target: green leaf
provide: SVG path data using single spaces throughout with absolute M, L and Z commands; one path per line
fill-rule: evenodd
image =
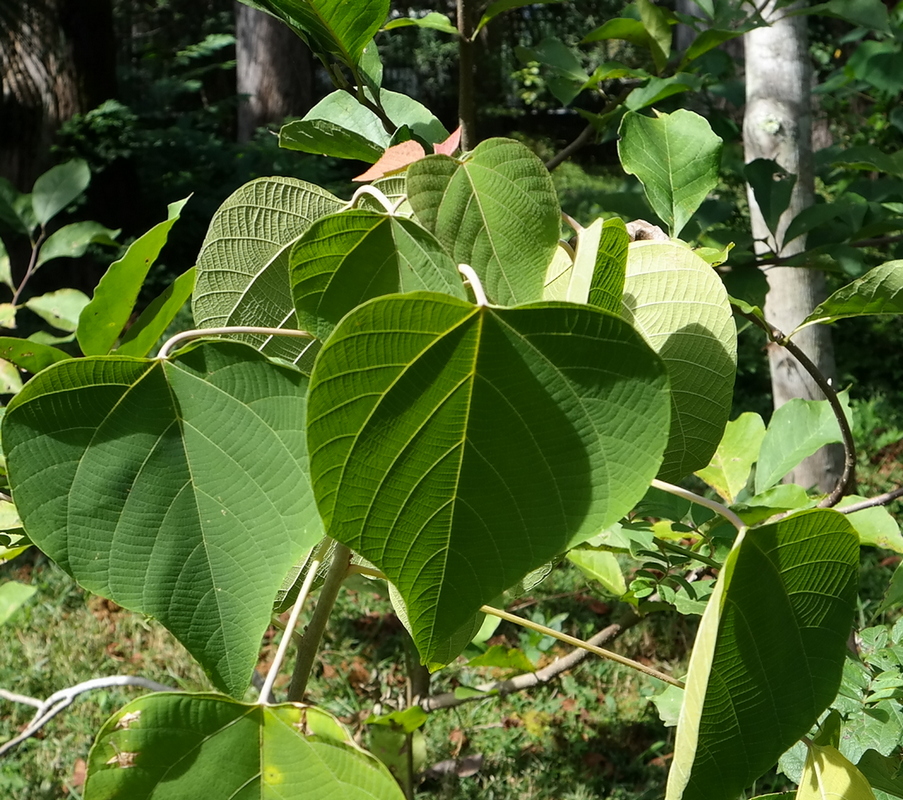
M 4 625 L 13 615 L 22 606 L 36 593 L 37 587 L 14 581 L 4 581 L 0 586 L 0 626 Z
M 678 235 L 709 193 L 717 185 L 722 139 L 714 134 L 706 120 L 693 112 L 682 109 L 670 114 L 658 113 L 657 118 L 646 117 L 633 112 L 625 114 L 620 129 L 619 153 L 624 170 L 629 174 L 636 175 L 643 185 L 650 204 L 656 213 L 668 226 L 672 237 Z
M 86 588 L 125 607 L 158 618 L 202 664 L 218 686 L 238 696 L 244 692 L 257 660 L 260 640 L 269 622 L 273 600 L 287 571 L 323 534 L 309 486 L 304 428 L 306 378 L 295 370 L 274 365 L 247 346 L 230 341 L 194 346 L 172 361 L 108 357 L 75 359 L 52 366 L 34 378 L 10 405 L 2 424 L 10 481 L 25 529 L 34 543 Z
M 649 35 L 644 24 L 640 20 L 631 18 L 615 18 L 608 21 L 585 36 L 579 44 L 588 44 L 598 41 L 614 39 L 619 39 L 627 41 L 639 47 L 650 47 Z
M 240 0 L 245 4 L 265 11 L 285 22 L 310 45 L 315 54 L 335 57 L 350 67 L 357 65 L 365 48 L 382 25 L 389 12 L 390 0 L 356 0 L 352 3 L 342 0 Z
M 897 797 L 903 797 L 903 776 L 901 776 L 901 764 L 899 758 L 884 756 L 872 749 L 868 749 L 863 755 L 857 765 L 858 770 L 864 775 L 872 787 Z
M 5 244 L 0 239 L 0 283 L 4 284 L 14 292 L 16 288 L 11 275 L 11 265 L 9 256 Z
M 535 672 L 536 668 L 521 649 L 515 648 L 508 648 L 501 645 L 493 645 L 486 650 L 486 652 L 468 661 L 468 667 L 490 667 L 522 673 Z
M 876 800 L 866 777 L 834 747 L 807 743 L 808 755 L 795 800 Z
M 552 259 L 547 269 L 542 296 L 542 300 L 566 300 L 571 276 L 574 266 L 570 249 L 561 242 L 556 249 Z
M 876 615 L 882 613 L 890 608 L 903 604 L 903 565 L 898 565 L 885 592 L 884 596 L 880 605 L 876 611 Z
M 552 179 L 540 159 L 521 143 L 505 139 L 492 139 L 482 142 L 462 163 L 445 155 L 432 155 L 411 165 L 407 172 L 407 186 L 410 203 L 420 223 L 436 236 L 455 262 L 471 265 L 480 278 L 490 302 L 506 305 L 537 300 L 541 297 L 547 268 L 558 245 L 560 210 Z
M 420 706 L 415 705 L 402 710 L 376 716 L 372 714 L 363 723 L 399 728 L 406 733 L 411 733 L 424 725 L 429 716 Z
M 33 373 L 37 373 L 54 363 L 72 358 L 69 354 L 54 347 L 29 340 L 12 337 L 0 337 L 0 358 L 10 362 L 21 368 Z
M 903 536 L 898 523 L 886 508 L 882 506 L 876 506 L 848 514 L 847 518 L 857 531 L 862 545 L 878 547 L 903 554 Z M 846 495 L 837 505 L 838 510 L 866 499 L 857 495 Z
M 22 377 L 16 366 L 8 361 L 0 360 L 0 394 L 17 394 L 23 387 Z
M 755 480 L 755 490 L 757 494 L 774 485 L 803 460 L 825 445 L 842 441 L 840 426 L 827 400 L 811 401 L 800 399 L 792 399 L 775 410 L 761 446 Z M 847 392 L 842 392 L 839 396 L 846 415 L 850 419 L 849 400 Z
M 373 756 L 355 745 L 347 731 L 332 717 L 320 709 L 295 704 L 267 705 L 239 703 L 214 694 L 157 693 L 134 700 L 111 717 L 101 729 L 89 756 L 85 800 L 135 800 L 152 797 L 156 800 L 182 800 L 186 798 L 261 798 L 340 797 L 346 800 L 403 800 L 403 794 L 385 767 Z
M 725 42 L 743 35 L 747 30 L 728 30 L 712 28 L 708 28 L 697 35 L 686 50 L 682 58 L 678 69 L 682 70 L 693 61 Z
M 641 19 L 649 38 L 649 47 L 657 70 L 660 74 L 665 67 L 670 56 L 672 39 L 670 26 L 664 12 L 649 0 L 636 0 L 636 5 L 639 11 Z
M 794 16 L 799 13 L 816 14 L 826 17 L 831 17 L 844 20 L 854 25 L 887 33 L 891 33 L 888 10 L 880 0 L 829 0 L 829 2 L 814 5 L 790 12 L 787 16 Z
M 31 298 L 24 305 L 38 315 L 54 328 L 69 332 L 75 332 L 78 326 L 79 316 L 90 301 L 88 297 L 78 290 L 72 289 L 62 289 L 42 295 Z
M 345 91 L 336 90 L 321 101 L 308 112 L 303 119 L 289 122 L 280 129 L 279 147 L 340 158 L 360 160 L 372 163 L 378 160 L 388 146 L 391 138 L 377 115 Z
M 832 510 L 820 509 L 801 513 L 740 535 L 719 576 L 718 584 L 702 618 L 690 662 L 685 699 L 678 726 L 674 760 L 668 782 L 666 800 L 734 800 L 742 790 L 764 773 L 795 740 L 806 734 L 837 693 L 854 612 L 858 579 L 858 536 L 844 516 Z
M 34 216 L 31 200 L 31 196 L 20 193 L 7 178 L 0 177 L 0 221 L 15 232 L 28 237 L 38 224 Z
M 587 302 L 592 305 L 614 313 L 620 313 L 623 295 L 630 239 L 623 221 L 616 218 L 607 220 L 604 224 Z
M 158 224 L 131 244 L 123 257 L 110 266 L 95 289 L 93 298 L 80 314 L 76 334 L 80 347 L 85 355 L 105 355 L 112 350 L 131 316 L 146 276 L 166 242 L 171 228 L 178 219 L 185 204 L 189 198 L 168 205 L 167 220 Z
M 697 255 L 679 243 L 642 241 L 630 244 L 622 302 L 622 315 L 638 329 L 667 365 L 671 381 L 672 418 L 669 443 L 659 475 L 662 480 L 674 481 L 708 465 L 723 435 L 730 411 L 737 360 L 735 327 L 727 295 L 717 273 Z
M 451 23 L 446 15 L 436 12 L 430 12 L 422 17 L 397 17 L 391 20 L 384 26 L 382 30 L 386 31 L 402 27 L 415 26 L 437 30 L 454 35 L 458 34 L 457 28 Z
M 375 298 L 346 316 L 320 351 L 311 381 L 307 434 L 317 503 L 329 533 L 383 570 L 405 599 L 415 641 L 424 661 L 480 608 L 534 569 L 619 519 L 643 494 L 659 465 L 667 434 L 668 398 L 663 365 L 627 322 L 590 307 L 548 302 L 514 309 L 479 308 L 442 294 L 417 293 Z
M 417 136 L 430 144 L 442 142 L 449 137 L 449 133 L 439 120 L 422 104 L 405 94 L 388 91 L 383 91 L 380 96 L 381 102 L 386 113 L 392 122 L 400 128 L 406 126 Z
M 758 414 L 746 412 L 726 425 L 723 437 L 709 465 L 703 469 L 695 471 L 697 476 L 715 489 L 728 504 L 733 504 L 738 494 L 746 487 L 753 464 L 757 459 L 766 430 L 763 420 Z
M 789 206 L 796 181 L 796 176 L 788 173 L 774 161 L 769 159 L 757 159 L 745 165 L 743 172 L 747 181 L 752 188 L 755 198 L 769 231 L 776 237 L 780 218 Z
M 559 39 L 552 37 L 547 37 L 531 48 L 518 46 L 515 51 L 518 58 L 524 63 L 537 62 L 544 66 L 550 73 L 547 79 L 548 88 L 563 105 L 568 105 L 583 89 L 589 79 L 576 52 Z
M 81 159 L 74 159 L 70 161 L 52 168 L 40 176 L 36 181 L 32 190 L 31 203 L 38 224 L 44 225 L 84 192 L 90 182 L 90 171 L 86 162 Z
M 889 314 L 903 314 L 903 260 L 891 261 L 874 268 L 858 279 L 836 291 L 814 309 L 793 332 L 794 334 L 808 325 L 829 323 L 839 319 L 859 316 Z
M 300 327 L 325 340 L 342 317 L 358 305 L 376 296 L 406 291 L 431 290 L 465 299 L 464 287 L 456 266 L 433 236 L 412 220 L 363 210 L 350 210 L 318 219 L 294 245 L 289 258 L 290 279 Z
M 193 311 L 196 324 L 201 328 L 237 325 L 297 328 L 297 319 L 292 299 L 288 262 L 290 248 L 316 219 L 339 210 L 345 203 L 319 187 L 296 179 L 279 177 L 257 179 L 240 188 L 227 199 L 214 215 L 198 257 L 196 287 L 193 299 Z M 247 336 L 239 337 L 253 344 L 266 354 L 292 361 L 297 360 L 309 345 L 294 338 Z
M 115 351 L 117 355 L 125 355 L 137 357 L 146 357 L 181 309 L 187 302 L 194 288 L 196 269 L 193 267 L 177 278 L 156 298 L 148 305 L 133 324 L 127 329 Z
M 498 15 L 513 9 L 533 5 L 561 2 L 561 0 L 494 0 L 488 7 L 481 18 L 474 32 L 474 37 L 490 22 Z
M 50 235 L 40 249 L 36 264 L 36 268 L 53 259 L 62 257 L 75 258 L 81 257 L 86 252 L 89 245 L 95 243 L 110 245 L 116 245 L 115 239 L 122 229 L 112 230 L 107 228 L 96 222 L 90 221 L 84 221 L 64 226 Z
M 620 566 L 613 552 L 587 549 L 573 549 L 567 552 L 567 558 L 589 579 L 598 581 L 609 593 L 616 597 L 621 597 L 627 593 L 627 586 Z
M 655 104 L 666 98 L 682 92 L 698 89 L 702 83 L 702 79 L 698 76 L 687 73 L 682 73 L 668 78 L 651 78 L 643 85 L 631 91 L 625 100 L 624 106 L 631 111 L 636 111 Z

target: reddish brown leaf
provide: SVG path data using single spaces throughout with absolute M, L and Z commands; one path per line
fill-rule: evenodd
M 445 141 L 434 145 L 434 153 L 452 156 L 457 149 L 459 148 L 461 136 L 461 127 L 459 126 Z
M 357 182 L 369 182 L 401 170 L 412 163 L 421 159 L 426 155 L 424 148 L 416 140 L 409 140 L 388 148 L 376 163 L 371 166 L 368 170 L 353 179 Z

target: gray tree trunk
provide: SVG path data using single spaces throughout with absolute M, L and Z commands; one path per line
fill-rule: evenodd
M 805 237 L 799 237 L 786 246 L 782 244 L 783 234 L 792 218 L 814 202 L 814 189 L 811 132 L 811 68 L 808 52 L 805 16 L 784 18 L 791 5 L 775 11 L 774 0 L 765 8 L 764 16 L 772 25 L 752 31 L 745 35 L 745 63 L 747 102 L 743 128 L 746 163 L 758 158 L 773 159 L 797 179 L 790 206 L 781 218 L 776 238 L 768 231 L 751 189 L 748 189 L 753 234 L 759 254 L 773 252 L 780 256 L 791 256 L 805 249 Z M 774 266 L 765 269 L 769 287 L 764 314 L 770 323 L 786 333 L 792 330 L 826 295 L 824 274 L 812 269 Z M 768 350 L 775 409 L 791 398 L 823 399 L 822 393 L 796 360 L 783 348 L 772 344 Z M 843 454 L 839 446 L 830 446 L 807 459 L 786 478 L 805 487 L 817 487 L 822 491 L 831 491 L 843 470 Z M 811 326 L 793 339 L 827 378 L 834 378 L 836 372 L 830 329 L 825 326 Z
M 302 116 L 312 107 L 314 98 L 314 62 L 310 50 L 285 24 L 271 16 L 236 1 L 236 75 L 239 100 L 237 137 L 240 142 L 248 141 L 257 129 L 270 123 L 279 122 L 289 116 Z

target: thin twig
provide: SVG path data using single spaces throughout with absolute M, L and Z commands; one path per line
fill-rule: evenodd
M 286 627 L 286 631 L 280 643 L 260 692 L 259 703 L 264 704 L 271 703 L 272 690 L 299 618 L 301 610 L 310 592 L 322 559 L 328 547 L 328 540 L 324 539 L 317 548 L 313 555 L 306 575 L 290 614 Z
M 589 123 L 578 135 L 575 139 L 545 163 L 546 169 L 550 172 L 577 152 L 591 141 L 596 130 L 593 124 Z M 597 115 L 601 117 L 612 111 L 623 103 L 635 86 L 628 82 L 617 96 L 611 99 Z
M 644 673 L 661 681 L 683 688 L 684 684 L 675 678 L 634 660 L 608 650 L 601 648 L 579 639 L 494 607 L 482 605 L 480 611 L 554 638 L 576 647 L 583 648 L 596 655 Z
M 37 261 L 38 253 L 47 236 L 43 226 L 41 232 L 33 244 L 30 259 L 25 273 L 10 302 L 15 307 L 26 285 L 37 269 Z
M 0 746 L 0 757 L 33 736 L 52 719 L 70 705 L 81 694 L 91 690 L 122 686 L 135 686 L 156 691 L 174 692 L 179 690 L 139 676 L 123 676 L 119 675 L 92 679 L 56 692 L 41 703 L 28 726 L 17 736 Z M 15 701 L 33 705 L 31 697 Z
M 898 488 L 874 497 L 840 508 L 834 509 L 841 513 L 846 514 L 850 514 L 873 507 L 877 507 L 886 505 L 903 496 L 903 486 Z
M 763 319 L 754 314 L 747 314 L 732 303 L 732 310 L 754 324 L 765 332 L 770 341 L 787 349 L 811 377 L 828 401 L 840 427 L 845 455 L 843 472 L 833 490 L 817 505 L 821 508 L 833 508 L 851 488 L 855 481 L 856 449 L 852 431 L 835 389 L 818 368 L 799 347 L 782 332 Z
M 0 698 L 8 700 L 11 702 L 30 705 L 37 708 L 41 708 L 45 702 L 39 699 L 27 696 L 16 693 L 0 688 Z
M 210 336 L 214 336 L 234 334 L 252 334 L 301 338 L 316 339 L 314 335 L 308 332 L 296 330 L 255 326 L 226 326 L 184 331 L 175 335 L 165 342 L 158 353 L 157 359 L 166 359 L 177 344 L 188 340 Z
M 470 702 L 482 700 L 489 696 L 503 696 L 547 684 L 564 673 L 574 668 L 589 657 L 590 651 L 584 648 L 577 648 L 538 671 L 524 674 L 505 680 L 482 684 L 474 688 L 482 694 L 465 696 L 457 696 L 453 691 L 423 698 L 419 702 L 420 707 L 427 712 L 454 707 Z M 630 610 L 622 620 L 608 626 L 587 640 L 586 644 L 598 646 L 610 643 L 624 632 L 638 623 L 642 618 Z
M 747 526 L 737 514 L 727 507 L 715 501 L 700 496 L 690 491 L 683 488 L 654 478 L 651 483 L 653 487 L 690 501 L 708 508 L 726 519 L 738 529 L 739 531 Z

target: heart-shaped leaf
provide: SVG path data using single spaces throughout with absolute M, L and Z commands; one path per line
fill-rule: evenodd
M 680 243 L 634 242 L 629 249 L 621 312 L 643 335 L 668 366 L 671 379 L 672 409 L 671 433 L 660 476 L 664 480 L 679 480 L 695 470 L 707 466 L 721 439 L 730 409 L 737 359 L 735 326 L 727 294 L 716 272 L 701 258 Z
M 170 362 L 110 356 L 60 362 L 35 377 L 10 405 L 2 425 L 12 491 L 25 528 L 33 542 L 88 589 L 128 608 L 158 618 L 204 666 L 217 685 L 236 695 L 243 694 L 257 660 L 259 644 L 269 622 L 272 602 L 288 569 L 324 535 L 310 489 L 303 431 L 307 379 L 294 369 L 274 365 L 245 345 L 229 341 L 197 346 Z
M 674 759 L 665 800 L 732 800 L 777 761 L 779 756 L 809 730 L 838 692 L 853 616 L 858 584 L 859 540 L 848 520 L 834 510 L 820 509 L 799 513 L 774 524 L 746 531 L 737 541 L 718 577 L 718 583 L 704 613 L 690 662 L 685 698 L 678 725 Z
M 246 184 L 227 199 L 215 214 L 199 254 L 193 308 L 196 324 L 202 328 L 235 325 L 246 325 L 285 328 L 298 328 L 289 282 L 288 259 L 290 247 L 317 218 L 340 210 L 344 202 L 314 185 L 292 178 L 262 178 Z M 237 337 L 252 343 L 268 355 L 295 361 L 304 353 L 308 343 L 299 343 L 298 339 L 244 335 Z
M 293 704 L 264 706 L 243 704 L 215 694 L 158 693 L 132 701 L 109 719 L 99 733 L 89 757 L 84 800 L 182 800 L 186 798 L 259 798 L 341 797 L 345 800 L 403 800 L 403 794 L 389 772 L 375 757 L 358 747 L 338 721 L 320 709 Z
M 432 155 L 413 164 L 407 169 L 407 189 L 410 203 L 419 221 L 440 241 L 456 263 L 467 263 L 476 271 L 491 302 L 507 305 L 541 299 L 547 270 L 558 243 L 560 210 L 551 177 L 541 161 L 524 145 L 508 139 L 490 139 L 480 144 L 462 162 L 444 155 Z
M 663 364 L 624 320 L 587 306 L 548 302 L 514 309 L 481 308 L 441 294 L 414 293 L 373 299 L 345 317 L 320 352 L 311 382 L 308 435 L 315 492 L 329 535 L 343 542 L 384 571 L 405 600 L 415 641 L 425 662 L 478 609 L 537 567 L 618 520 L 643 495 L 659 465 L 666 438 L 669 401 Z
M 455 265 L 432 234 L 410 219 L 361 210 L 351 210 L 319 219 L 293 246 L 289 261 L 299 326 L 324 340 L 343 316 L 357 306 L 373 297 L 404 291 L 427 290 L 442 292 L 465 299 L 463 283 Z

